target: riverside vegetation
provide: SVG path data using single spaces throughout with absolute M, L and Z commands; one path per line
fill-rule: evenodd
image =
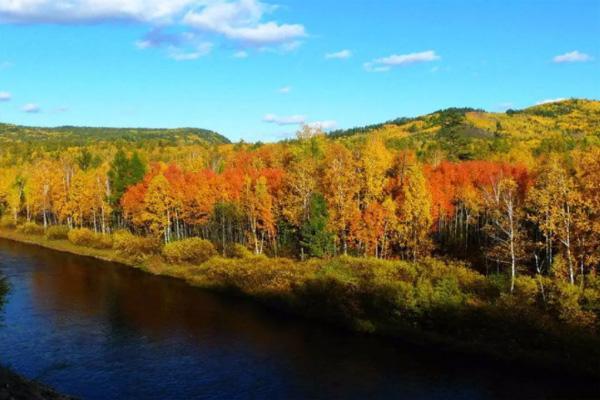
M 49 135 L 44 142 L 8 136 L 0 152 L 0 186 L 1 234 L 5 237 L 141 267 L 150 272 L 182 278 L 195 285 L 237 292 L 281 308 L 362 331 L 401 336 L 409 340 L 518 359 L 595 374 L 600 371 L 600 278 L 596 277 L 600 259 L 600 101 L 570 100 L 497 115 L 470 109 L 451 109 L 416 118 L 326 135 L 306 127 L 300 131 L 297 140 L 267 145 L 203 141 L 161 137 L 130 141 L 126 135 L 94 146 L 84 139 Z

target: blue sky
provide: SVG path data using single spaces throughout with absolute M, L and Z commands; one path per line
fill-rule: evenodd
M 600 98 L 600 0 L 481 1 L 305 0 L 65 0 L 0 0 L 0 121 L 28 125 L 48 126 L 63 125 L 168 127 L 201 127 L 215 130 L 233 139 L 272 141 L 292 136 L 302 123 L 316 124 L 326 128 L 347 128 L 407 116 L 413 116 L 452 106 L 474 106 L 493 111 L 530 106 L 542 101 L 571 97 Z

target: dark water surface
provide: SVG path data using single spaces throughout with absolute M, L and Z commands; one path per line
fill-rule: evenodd
M 60 391 L 87 399 L 239 399 L 247 398 L 288 399 L 318 398 L 468 399 L 570 398 L 593 397 L 596 387 L 527 369 L 520 369 L 416 348 L 393 341 L 355 335 L 277 314 L 245 301 L 192 288 L 177 280 L 152 276 L 130 268 L 26 245 L 0 240 L 0 273 L 7 277 L 11 286 L 0 325 L 0 362 L 27 376 L 51 385 Z

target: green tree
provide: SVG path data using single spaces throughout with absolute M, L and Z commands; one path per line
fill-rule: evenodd
M 144 163 L 136 152 L 129 159 L 122 149 L 119 149 L 115 155 L 110 167 L 108 174 L 111 191 L 110 198 L 111 205 L 116 209 L 120 208 L 120 199 L 127 188 L 141 181 L 146 173 L 146 167 Z
M 83 148 L 80 154 L 77 158 L 77 162 L 80 169 L 85 171 L 91 168 L 97 168 L 102 162 L 98 156 L 94 156 L 87 148 Z
M 308 218 L 303 224 L 301 228 L 301 243 L 302 258 L 306 254 L 313 257 L 322 257 L 330 252 L 333 238 L 331 233 L 327 230 L 328 218 L 327 204 L 325 199 L 321 193 L 314 193 L 311 197 L 309 209 L 309 214 Z

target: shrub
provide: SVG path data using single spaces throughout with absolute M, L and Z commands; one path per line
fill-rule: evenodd
M 552 276 L 558 279 L 565 281 L 565 282 L 569 280 L 569 273 L 567 260 L 560 254 L 556 254 L 554 258 L 550 271 Z
M 402 261 L 379 260 L 374 258 L 358 258 L 341 256 L 324 262 L 320 261 L 315 273 L 307 276 L 304 281 L 293 285 L 294 295 L 301 306 L 309 314 L 362 329 L 366 325 L 371 330 L 402 316 L 406 324 L 424 306 L 428 308 L 434 293 L 429 280 L 418 276 L 423 272 L 419 265 Z M 429 286 L 419 294 L 415 287 L 422 280 Z
M 527 276 L 517 276 L 515 282 L 515 286 L 514 295 L 518 300 L 520 302 L 525 304 L 534 305 L 538 301 L 539 293 L 539 289 L 538 282 L 534 278 Z
M 198 238 L 191 238 L 169 243 L 164 246 L 162 253 L 166 260 L 171 263 L 186 263 L 199 264 L 204 262 L 217 254 L 215 248 L 211 242 L 209 241 Z
M 195 271 L 208 278 L 209 282 L 218 286 L 237 290 L 245 293 L 264 294 L 289 294 L 293 285 L 300 285 L 311 271 L 311 264 L 295 262 L 285 258 L 271 258 L 260 256 L 253 256 L 248 258 L 237 260 L 215 257 L 204 263 Z
M 444 309 L 451 308 L 457 308 L 462 304 L 465 298 L 464 294 L 462 293 L 458 283 L 458 278 L 450 276 L 439 280 L 434 286 L 433 299 L 433 306 Z
M 74 244 L 88 247 L 95 240 L 94 234 L 91 230 L 83 228 L 77 228 L 79 229 L 74 229 L 68 232 L 68 240 Z
M 46 234 L 46 239 L 51 240 L 64 240 L 68 239 L 69 227 L 67 226 L 62 225 L 58 225 L 56 226 L 52 226 L 47 229 Z
M 68 231 L 68 238 L 70 242 L 76 245 L 93 248 L 100 249 L 107 249 L 112 247 L 112 240 L 109 236 L 96 233 L 86 228 L 79 228 Z
M 14 229 L 16 228 L 16 224 L 13 216 L 9 215 L 3 215 L 0 219 L 0 228 L 9 229 Z
M 17 230 L 21 233 L 31 235 L 43 235 L 44 233 L 44 227 L 32 222 L 26 222 L 26 223 L 18 227 Z
M 234 243 L 234 244 L 228 247 L 226 251 L 226 253 L 229 257 L 233 258 L 237 258 L 241 259 L 251 257 L 253 256 L 253 253 L 244 246 L 240 244 L 236 243 Z
M 549 302 L 558 318 L 562 321 L 573 326 L 586 327 L 591 328 L 595 323 L 597 318 L 594 312 L 583 310 L 580 303 L 582 299 L 583 292 L 578 286 L 560 282 L 556 282 L 556 287 L 549 293 Z
M 149 256 L 158 253 L 160 249 L 160 244 L 157 239 L 138 236 L 131 233 L 128 231 L 122 230 L 114 233 L 113 236 L 113 248 L 123 255 L 132 259 L 137 262 L 140 262 Z

